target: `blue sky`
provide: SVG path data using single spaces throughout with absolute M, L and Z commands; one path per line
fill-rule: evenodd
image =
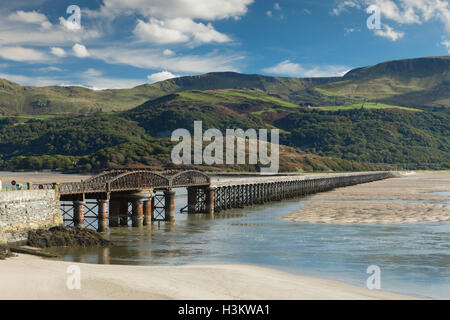
M 132 87 L 144 83 L 151 83 L 172 77 L 218 71 L 231 71 L 295 77 L 339 76 L 352 68 L 374 64 L 388 60 L 428 56 L 448 55 L 450 51 L 450 6 L 447 0 L 191 0 L 69 0 L 3 0 L 0 12 L 0 77 L 26 85 L 80 85 L 96 89 Z M 374 12 L 380 12 L 380 29 L 368 29 L 367 22 Z M 71 5 L 77 5 L 81 10 L 80 24 L 66 9 Z M 371 5 L 376 11 L 366 12 Z

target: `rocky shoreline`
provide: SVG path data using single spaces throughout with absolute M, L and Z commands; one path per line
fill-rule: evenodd
M 27 245 L 32 247 L 41 248 L 64 247 L 108 247 L 112 245 L 110 241 L 105 239 L 101 234 L 91 229 L 79 228 L 72 228 L 59 226 L 61 227 L 53 227 L 49 229 L 42 229 L 28 232 L 28 236 Z

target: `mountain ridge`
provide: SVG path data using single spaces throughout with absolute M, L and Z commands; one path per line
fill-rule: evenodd
M 254 74 L 244 74 L 233 72 L 213 72 L 200 75 L 175 78 L 151 84 L 144 84 L 128 89 L 109 89 L 97 91 L 82 87 L 60 87 L 56 86 L 40 87 L 25 86 L 6 80 L 0 79 L 0 115 L 9 116 L 18 115 L 73 114 L 87 114 L 96 112 L 129 110 L 146 102 L 179 92 L 196 90 L 241 89 L 258 89 L 267 94 L 301 106 L 327 106 L 351 104 L 368 101 L 399 105 L 407 107 L 450 106 L 450 56 L 441 56 L 388 61 L 371 66 L 353 69 L 342 77 L 308 78 L 276 77 Z

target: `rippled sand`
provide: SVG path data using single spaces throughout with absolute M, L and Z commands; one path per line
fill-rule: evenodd
M 289 300 L 310 299 L 326 300 L 335 299 L 370 300 L 375 299 L 410 299 L 410 297 L 387 292 L 358 287 L 331 280 L 294 275 L 267 268 L 243 265 L 213 265 L 157 266 L 99 265 L 45 260 L 35 257 L 21 255 L 0 262 L 0 300 L 23 299 L 92 300 L 125 300 L 132 299 L 145 300 L 149 299 L 156 300 L 268 300 L 285 299 Z M 66 283 L 71 283 L 69 277 L 75 275 L 74 271 L 67 270 L 78 270 L 81 277 L 79 290 L 69 290 Z
M 282 220 L 298 222 L 352 224 L 382 224 L 450 221 L 450 198 L 445 195 L 434 194 L 440 192 L 450 191 L 450 173 L 418 173 L 405 175 L 400 177 L 360 185 L 337 189 L 333 191 L 315 195 L 303 206 L 299 210 L 286 215 Z

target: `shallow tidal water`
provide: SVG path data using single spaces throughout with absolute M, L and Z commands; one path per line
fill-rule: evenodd
M 140 229 L 123 227 L 110 229 L 106 236 L 116 245 L 111 248 L 76 249 L 72 248 L 51 249 L 51 251 L 62 255 L 62 260 L 89 263 L 146 265 L 223 264 L 249 264 L 274 268 L 296 274 L 326 278 L 364 287 L 369 276 L 366 271 L 369 266 L 376 265 L 381 268 L 381 290 L 421 297 L 440 299 L 450 299 L 450 222 L 379 225 L 351 225 L 299 223 L 277 220 L 288 213 L 297 210 L 308 198 L 288 200 L 217 213 L 213 219 L 207 215 L 190 215 L 177 213 L 186 205 L 186 190 L 177 188 L 176 205 L 176 221 L 172 224 L 159 223 Z

